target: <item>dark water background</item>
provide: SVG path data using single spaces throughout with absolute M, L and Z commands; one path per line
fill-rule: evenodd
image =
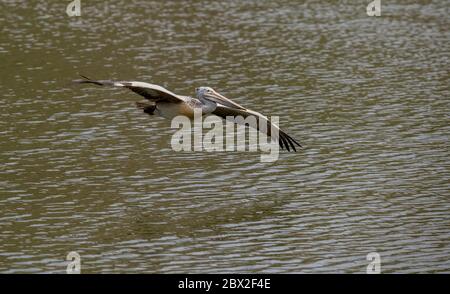
M 81 255 L 82 272 L 200 273 L 247 272 L 281 273 L 366 272 L 368 252 L 380 253 L 383 272 L 450 272 L 450 194 L 449 159 L 450 107 L 449 70 L 450 26 L 448 1 L 383 1 L 382 17 L 367 17 L 366 6 L 370 1 L 224 1 L 82 1 L 82 16 L 70 18 L 64 12 L 69 1 L 0 1 L 0 273 L 48 272 L 65 273 L 67 252 L 76 251 Z M 282 153 L 276 163 L 261 163 L 259 153 L 222 152 L 175 153 L 170 147 L 170 121 L 145 115 L 133 107 L 139 97 L 130 92 L 69 85 L 78 73 L 98 78 L 142 80 L 164 86 L 177 93 L 192 95 L 196 86 L 210 86 L 245 106 L 272 115 L 280 115 L 281 126 L 306 146 L 300 153 Z

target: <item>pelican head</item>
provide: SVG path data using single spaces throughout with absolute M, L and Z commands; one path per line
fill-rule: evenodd
M 215 91 L 213 88 L 209 87 L 198 87 L 200 88 L 196 88 L 196 94 L 198 99 L 203 102 L 206 100 L 209 101 L 229 107 L 233 108 L 244 109 L 242 106 L 234 102 Z

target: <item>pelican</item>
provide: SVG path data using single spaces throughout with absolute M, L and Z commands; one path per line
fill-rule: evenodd
M 196 98 L 174 94 L 170 91 L 160 86 L 148 83 L 135 81 L 93 80 L 84 76 L 80 76 L 84 79 L 75 80 L 74 82 L 80 84 L 93 84 L 103 86 L 126 88 L 142 96 L 149 101 L 143 102 L 136 102 L 136 106 L 147 114 L 152 115 L 157 114 L 163 117 L 171 119 L 179 115 L 183 115 L 193 119 L 195 110 L 201 110 L 202 115 L 207 115 L 212 114 L 224 118 L 240 116 L 244 118 L 251 116 L 255 116 L 262 124 L 266 123 L 267 127 L 260 130 L 279 142 L 281 149 L 284 149 L 296 151 L 295 145 L 302 147 L 295 139 L 288 135 L 266 117 L 260 113 L 246 108 L 220 94 L 210 87 L 200 87 L 195 89 L 196 94 Z M 271 128 L 278 131 L 271 135 Z M 259 130 L 259 127 L 251 126 L 253 127 Z

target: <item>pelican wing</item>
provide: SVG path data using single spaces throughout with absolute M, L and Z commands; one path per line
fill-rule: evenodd
M 146 98 L 147 99 L 155 102 L 160 101 L 166 101 L 175 103 L 184 102 L 183 98 L 179 96 L 160 86 L 148 83 L 143 82 L 131 81 L 123 81 L 101 80 L 93 80 L 82 75 L 83 79 L 74 81 L 75 83 L 82 84 L 88 83 L 103 86 L 118 87 L 122 87 L 127 88 L 136 93 Z
M 280 128 L 268 120 L 265 116 L 258 112 L 247 109 L 241 109 L 233 108 L 225 106 L 218 104 L 216 108 L 212 113 L 213 114 L 223 118 L 241 116 L 244 118 L 251 116 L 255 116 L 259 123 L 255 126 L 249 126 L 258 129 L 256 130 L 262 131 L 275 140 L 278 140 L 281 149 L 286 148 L 289 152 L 291 147 L 295 153 L 296 150 L 295 145 L 301 147 L 301 145 L 293 138 L 280 129 Z M 259 129 L 260 124 L 263 124 L 266 123 L 266 128 Z M 278 134 L 272 134 L 272 128 L 276 129 Z

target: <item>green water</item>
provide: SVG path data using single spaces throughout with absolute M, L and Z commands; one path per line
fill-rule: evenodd
M 106 1 L 102 3 L 82 1 L 81 17 L 68 17 L 65 12 L 68 1 L 0 1 L 0 273 L 66 273 L 66 256 L 71 250 L 80 253 L 83 273 L 366 273 L 368 252 L 380 253 L 383 272 L 423 273 L 450 272 L 450 201 L 449 152 L 450 115 L 449 63 L 450 34 L 449 3 L 445 1 L 383 1 L 381 17 L 367 17 L 365 1 L 235 1 Z M 80 73 L 100 79 L 138 80 L 159 84 L 178 94 L 193 95 L 196 86 L 209 86 L 245 106 L 268 115 L 280 115 L 280 125 L 306 147 L 298 153 L 282 153 L 275 163 L 261 163 L 259 152 L 174 152 L 170 147 L 170 121 L 141 113 L 134 105 L 141 97 L 124 90 L 76 87 L 69 83 Z

